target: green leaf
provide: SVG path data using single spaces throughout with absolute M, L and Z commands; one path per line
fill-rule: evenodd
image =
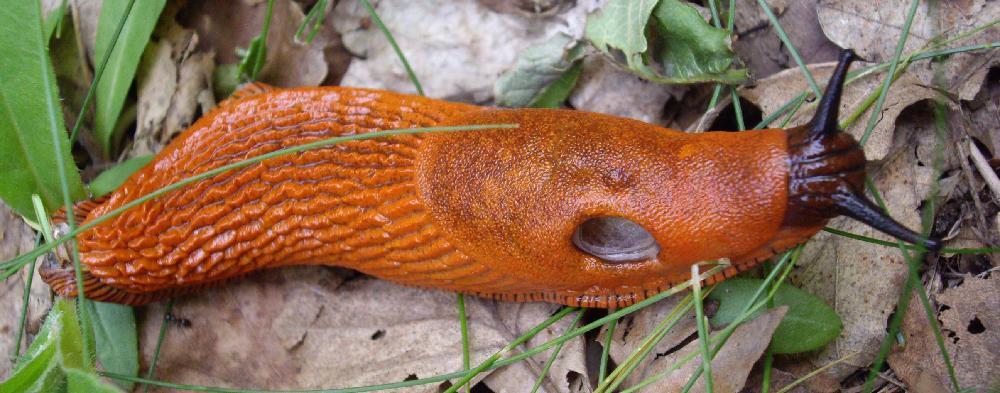
M 519 56 L 514 68 L 501 76 L 495 84 L 495 97 L 498 105 L 508 107 L 525 107 L 534 105 L 546 92 L 552 84 L 564 77 L 583 56 L 582 46 L 570 36 L 561 33 L 540 44 L 525 49 Z M 578 70 L 576 76 L 562 82 L 556 91 L 549 92 L 545 103 L 551 107 L 557 107 L 566 99 L 579 74 Z M 552 101 L 556 101 L 552 106 Z
M 259 72 L 263 67 L 265 63 L 267 54 L 267 48 L 266 43 L 270 25 L 271 18 L 273 13 L 274 0 L 268 0 L 268 4 L 262 29 L 259 35 L 252 39 L 240 64 L 238 70 L 240 77 L 247 81 L 255 81 Z
M 66 369 L 67 386 L 67 393 L 120 393 L 122 392 L 111 385 L 103 383 L 95 373 L 88 373 L 75 369 Z M 131 388 L 126 389 L 131 390 Z
M 639 1 L 611 0 L 604 8 L 588 17 L 585 38 L 599 50 L 634 74 L 654 82 L 673 84 L 714 82 L 734 84 L 748 80 L 746 70 L 733 68 L 738 59 L 731 48 L 731 40 L 726 30 L 713 27 L 705 21 L 695 8 L 679 0 Z
M 64 171 L 68 177 L 68 188 L 71 199 L 81 199 L 84 195 L 82 182 L 73 164 L 59 101 L 53 68 L 47 53 L 38 1 L 15 1 L 6 3 L 0 11 L 0 47 L 4 47 L 4 55 L 0 57 L 0 158 L 0 197 L 22 216 L 34 217 L 30 196 L 37 193 L 50 213 L 62 205 L 62 195 L 58 170 Z M 63 167 L 59 168 L 55 151 L 57 142 L 61 147 Z
M 647 23 L 658 0 L 611 0 L 601 9 L 595 13 L 588 16 L 585 31 L 585 37 L 599 50 L 620 62 L 626 63 L 628 68 L 634 72 L 638 72 L 643 63 L 642 56 L 649 49 L 645 33 Z
M 679 0 L 662 0 L 653 13 L 657 33 L 664 44 L 658 54 L 664 78 L 673 80 L 704 81 L 710 80 L 729 83 L 740 82 L 747 79 L 746 70 L 730 70 L 737 58 L 732 50 L 729 34 L 726 30 L 716 28 L 707 23 L 693 7 Z
M 43 24 L 43 28 L 45 40 L 47 42 L 51 39 L 52 35 L 59 30 L 62 24 L 65 13 L 67 7 L 66 0 L 62 0 L 60 5 L 53 9 L 46 15 L 44 17 Z
M 216 98 L 220 100 L 230 96 L 236 90 L 240 84 L 239 65 L 234 63 L 218 65 L 213 72 L 213 92 Z
M 582 62 L 577 62 L 565 73 L 561 77 L 544 89 L 530 106 L 537 108 L 559 108 L 567 99 L 574 88 L 582 72 L 583 68 Z
M 154 155 L 147 155 L 143 156 L 135 157 L 118 164 L 111 168 L 104 171 L 89 183 L 88 187 L 94 197 L 99 197 L 109 193 L 115 190 L 128 179 L 128 177 L 146 165 L 153 159 Z
M 122 29 L 106 66 L 104 74 L 98 84 L 96 94 L 95 135 L 104 151 L 105 157 L 110 157 L 117 146 L 121 135 L 115 135 L 115 127 L 134 79 L 137 68 L 166 0 L 142 0 L 135 2 Z M 113 36 L 127 8 L 128 0 L 104 0 L 98 21 L 97 36 L 95 46 L 95 59 L 102 59 L 114 40 Z
M 773 352 L 779 354 L 788 354 L 806 352 L 820 349 L 839 335 L 843 325 L 837 313 L 818 297 L 789 285 L 782 285 L 776 292 L 773 300 L 775 307 L 788 306 L 789 310 L 774 334 L 771 345 Z M 720 302 L 720 308 L 711 320 L 713 325 L 719 326 L 728 324 L 735 320 L 746 304 L 756 291 L 763 284 L 763 280 L 735 278 L 724 281 L 717 286 L 707 298 Z
M 66 392 L 70 393 L 97 392 L 121 392 L 115 388 L 102 382 L 90 367 L 89 362 L 84 362 L 82 351 L 82 338 L 74 303 L 70 301 L 60 300 L 55 303 L 38 335 L 25 354 L 19 361 L 12 374 L 6 381 L 0 382 L 0 392 Z
M 93 316 L 92 321 L 93 331 L 96 339 L 97 357 L 103 369 L 114 373 L 137 377 L 139 372 L 138 348 L 136 323 L 133 308 L 129 306 L 92 301 L 86 303 L 91 309 L 89 314 Z M 126 381 L 116 381 L 126 390 L 131 390 L 134 383 Z

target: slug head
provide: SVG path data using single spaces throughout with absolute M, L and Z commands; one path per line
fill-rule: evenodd
M 859 144 L 848 134 L 840 132 L 837 122 L 838 110 L 849 64 L 857 58 L 853 51 L 847 49 L 840 53 L 839 62 L 830 80 L 814 117 L 808 125 L 788 130 L 789 170 L 789 201 L 786 217 L 786 223 L 810 225 L 841 215 L 849 216 L 887 234 L 911 243 L 920 244 L 929 249 L 936 250 L 942 247 L 939 239 L 927 239 L 891 218 L 864 195 L 864 187 L 866 158 Z

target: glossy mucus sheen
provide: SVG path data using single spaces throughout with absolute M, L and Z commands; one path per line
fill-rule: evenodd
M 817 133 L 806 128 L 688 134 L 633 120 L 570 110 L 494 109 L 375 90 L 339 87 L 279 89 L 257 87 L 239 94 L 199 120 L 105 200 L 82 203 L 78 212 L 88 221 L 180 179 L 258 155 L 327 138 L 390 129 L 452 125 L 515 123 L 519 128 L 393 136 L 349 142 L 267 160 L 189 185 L 131 209 L 77 236 L 87 296 L 101 301 L 142 304 L 212 285 L 264 268 L 314 264 L 342 266 L 406 285 L 449 290 L 506 300 L 539 300 L 590 307 L 623 307 L 689 279 L 693 263 L 726 258 L 732 265 L 707 281 L 722 280 L 810 237 L 836 214 L 856 214 L 849 201 L 868 201 L 855 189 L 864 175 L 864 157 L 851 137 L 835 132 Z M 50 260 L 42 265 L 41 276 L 62 296 L 74 296 L 77 286 L 71 264 Z M 895 222 L 875 210 L 867 220 L 875 226 Z

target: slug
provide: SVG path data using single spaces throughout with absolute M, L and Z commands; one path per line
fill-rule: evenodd
M 208 286 L 264 268 L 313 264 L 341 266 L 406 285 L 442 289 L 504 300 L 553 302 L 574 306 L 610 308 L 627 306 L 688 279 L 691 264 L 728 257 L 732 265 L 706 282 L 721 281 L 809 238 L 835 216 L 847 215 L 895 237 L 933 249 L 941 247 L 937 239 L 924 239 L 887 216 L 863 195 L 866 158 L 853 137 L 838 130 L 837 112 L 847 70 L 855 56 L 845 49 L 811 123 L 796 128 L 689 134 L 629 119 L 571 110 L 488 108 L 369 89 L 338 87 L 280 89 L 253 84 L 196 122 L 110 196 L 78 205 L 73 213 L 90 220 L 177 180 L 265 153 L 327 138 L 389 129 L 451 125 L 516 123 L 519 128 L 393 136 L 348 142 L 268 160 L 189 185 L 141 205 L 78 235 L 86 296 L 96 300 L 138 305 Z M 41 269 L 42 278 L 61 296 L 75 296 L 78 287 L 71 263 L 48 262 Z

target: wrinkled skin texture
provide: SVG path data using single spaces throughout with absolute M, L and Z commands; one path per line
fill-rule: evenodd
M 89 220 L 179 179 L 261 154 L 330 137 L 390 129 L 447 125 L 517 123 L 520 128 L 397 136 L 350 142 L 272 159 L 202 181 L 143 204 L 78 236 L 88 298 L 138 305 L 266 268 L 309 263 L 342 266 L 404 284 L 520 301 L 538 300 L 593 307 L 619 307 L 631 304 L 689 278 L 691 264 L 728 257 L 733 265 L 708 281 L 722 280 L 812 236 L 823 222 L 789 227 L 785 219 L 788 191 L 788 134 L 781 130 L 687 134 L 636 121 L 591 113 L 563 110 L 498 110 L 367 89 L 326 87 L 243 92 L 198 121 L 85 217 Z M 570 240 L 574 229 L 586 219 L 601 216 L 622 216 L 646 228 L 661 247 L 656 258 L 633 262 L 606 262 L 577 249 Z M 41 275 L 62 296 L 74 295 L 77 286 L 71 268 L 44 266 Z

